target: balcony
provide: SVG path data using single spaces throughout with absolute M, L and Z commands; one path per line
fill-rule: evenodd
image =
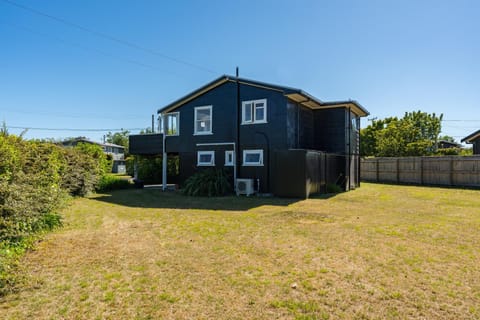
M 154 134 L 134 135 L 129 135 L 129 153 L 135 155 L 161 155 L 163 152 L 163 134 L 159 133 Z

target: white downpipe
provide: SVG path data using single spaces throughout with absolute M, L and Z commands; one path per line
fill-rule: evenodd
M 166 143 L 166 135 L 165 131 L 166 123 L 165 124 L 166 119 L 165 114 L 162 114 L 161 116 L 163 136 L 163 146 L 162 165 L 162 181 L 163 187 L 162 185 L 162 190 L 165 191 L 167 190 L 167 162 Z

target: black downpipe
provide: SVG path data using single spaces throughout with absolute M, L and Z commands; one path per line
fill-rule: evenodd
M 349 184 L 346 187 L 346 191 L 350 190 L 350 186 L 351 184 L 350 182 L 352 178 L 351 175 L 351 163 L 352 151 L 351 147 L 352 139 L 352 131 L 351 114 L 351 110 L 352 109 L 348 108 L 348 156 L 347 160 L 348 162 L 348 173 L 347 171 L 348 177 L 348 181 L 345 182 Z
M 241 164 L 240 159 L 240 132 L 241 110 L 240 88 L 239 79 L 239 69 L 240 68 L 236 67 L 236 104 L 237 108 L 236 117 L 236 140 L 235 138 L 236 145 L 235 156 L 236 160 L 237 174 L 237 179 L 241 176 L 240 173 Z
M 266 186 L 265 190 L 268 192 L 272 193 L 272 191 L 270 189 L 270 156 L 269 151 L 270 153 L 270 144 L 268 136 L 263 132 L 258 132 L 257 130 L 256 134 L 263 136 L 266 142 L 266 148 L 265 152 L 266 156 L 266 159 L 264 159 L 264 166 L 267 165 L 267 169 Z

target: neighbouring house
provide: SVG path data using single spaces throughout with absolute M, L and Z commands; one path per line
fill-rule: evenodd
M 439 140 L 437 143 L 437 148 L 442 149 L 457 149 L 462 148 L 462 145 L 458 143 L 446 140 Z
M 301 90 L 237 77 L 223 76 L 158 110 L 159 120 L 159 133 L 129 136 L 129 153 L 138 155 L 163 157 L 163 183 L 165 188 L 172 179 L 180 184 L 197 171 L 207 167 L 225 168 L 230 171 L 238 194 L 240 188 L 251 185 L 261 193 L 270 193 L 280 196 L 307 197 L 311 194 L 326 192 L 328 184 L 338 184 L 346 191 L 360 185 L 359 140 L 360 118 L 369 115 L 368 111 L 357 102 L 352 100 L 344 101 L 324 102 Z M 178 157 L 179 175 L 175 177 L 167 177 L 167 157 Z
M 92 141 L 87 139 L 83 137 L 71 139 L 62 142 L 62 145 L 67 147 L 71 146 L 75 146 L 79 143 L 84 143 L 93 144 L 97 145 L 101 147 L 104 153 L 110 156 L 112 161 L 112 173 L 116 173 L 125 174 L 126 172 L 125 156 L 124 147 L 119 145 L 108 143 L 101 143 Z
M 473 146 L 473 154 L 476 155 L 480 155 L 480 130 L 478 130 L 466 137 L 461 140 L 462 143 L 472 144 Z

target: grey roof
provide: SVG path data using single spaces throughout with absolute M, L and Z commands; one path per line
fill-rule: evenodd
M 324 102 L 300 89 L 257 81 L 243 78 L 239 78 L 232 76 L 224 75 L 220 77 L 179 99 L 158 110 L 157 113 L 170 112 L 191 100 L 211 90 L 220 85 L 229 81 L 254 86 L 261 87 L 272 90 L 279 91 L 289 98 L 297 102 L 305 105 L 311 108 L 314 106 L 317 108 L 329 108 L 338 107 L 346 105 L 353 106 L 356 112 L 360 116 L 366 116 L 370 114 L 361 104 L 354 100 L 350 100 L 329 102 Z
M 125 147 L 123 146 L 110 143 L 103 143 L 92 141 L 86 138 L 80 137 L 82 138 L 75 138 L 68 140 L 62 142 L 63 145 L 71 145 L 71 144 L 80 142 L 94 144 L 101 146 L 105 146 L 121 148 L 124 149 Z
M 107 143 L 100 143 L 100 145 L 112 147 L 115 147 L 124 149 L 125 147 L 123 146 L 110 143 L 106 142 Z

